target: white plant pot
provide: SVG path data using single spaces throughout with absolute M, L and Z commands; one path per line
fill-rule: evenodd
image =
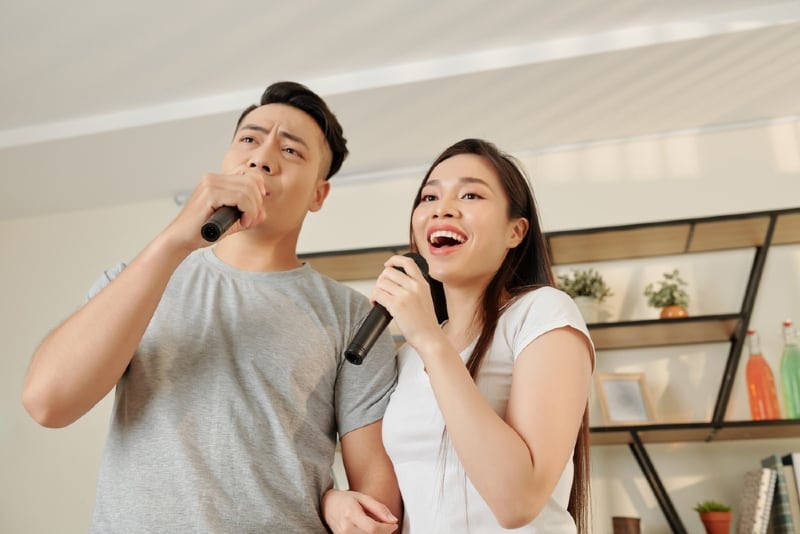
M 578 296 L 573 299 L 587 324 L 600 322 L 600 302 L 594 298 L 582 296 Z

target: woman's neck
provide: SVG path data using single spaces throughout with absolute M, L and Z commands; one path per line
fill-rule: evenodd
M 462 348 L 469 344 L 480 332 L 481 314 L 480 310 L 482 302 L 483 291 L 468 291 L 445 287 L 445 296 L 447 304 L 448 318 L 447 322 L 443 329 L 446 335 L 456 347 Z
M 480 291 L 456 289 L 445 286 L 444 290 L 447 304 L 448 320 L 444 330 L 449 339 L 457 346 L 466 346 L 479 335 L 483 324 L 484 316 L 482 306 L 486 288 L 482 288 Z M 509 302 L 511 296 L 505 291 L 497 304 L 501 308 Z

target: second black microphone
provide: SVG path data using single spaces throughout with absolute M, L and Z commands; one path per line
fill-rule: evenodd
M 375 303 L 375 305 L 365 318 L 356 334 L 351 341 L 345 352 L 345 356 L 348 361 L 356 365 L 360 365 L 366 355 L 391 321 L 393 316 L 379 303 Z M 428 274 L 428 266 L 426 261 L 420 254 L 413 252 L 408 252 L 405 256 L 412 258 L 420 269 L 423 275 L 427 278 Z M 400 270 L 404 272 L 402 268 L 396 268 Z

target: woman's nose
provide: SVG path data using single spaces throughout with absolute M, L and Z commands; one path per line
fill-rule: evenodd
M 434 212 L 434 217 L 453 217 L 457 214 L 457 210 L 453 202 L 447 200 L 441 199 L 437 204 L 436 208 Z

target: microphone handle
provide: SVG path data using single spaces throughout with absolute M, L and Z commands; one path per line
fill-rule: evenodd
M 201 228 L 201 234 L 204 239 L 209 242 L 215 242 L 222 235 L 241 217 L 242 213 L 238 208 L 230 206 L 221 206 L 211 215 Z
M 345 351 L 345 356 L 348 361 L 353 364 L 358 365 L 362 363 L 364 358 L 380 336 L 387 325 L 391 322 L 392 318 L 388 311 L 381 304 L 376 304 L 363 321 L 361 326 Z
M 360 365 L 365 357 L 392 319 L 391 315 L 385 307 L 376 303 L 363 321 L 356 334 L 345 351 L 345 357 L 351 364 Z M 407 252 L 405 256 L 412 258 L 415 262 L 426 279 L 428 276 L 428 265 L 426 261 L 420 254 L 413 252 Z M 398 270 L 405 273 L 404 269 L 400 267 L 394 267 Z

